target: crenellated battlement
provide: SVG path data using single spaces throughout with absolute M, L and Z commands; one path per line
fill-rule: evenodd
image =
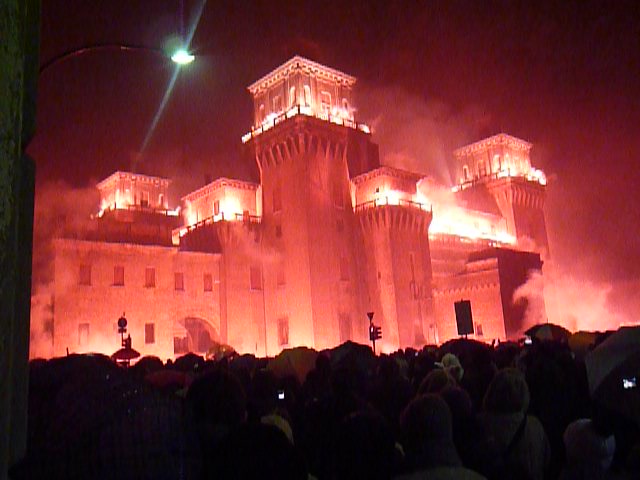
M 420 234 L 428 235 L 428 231 L 432 218 L 432 210 L 427 210 L 424 205 L 413 202 L 405 202 L 396 205 L 392 204 L 382 204 L 375 201 L 362 204 L 356 206 L 355 212 L 361 226 L 365 231 L 373 229 L 391 229 L 411 231 Z

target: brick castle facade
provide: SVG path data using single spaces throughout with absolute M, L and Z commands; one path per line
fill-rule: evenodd
M 125 311 L 135 350 L 165 359 L 190 351 L 205 353 L 216 343 L 229 344 L 240 352 L 272 356 L 285 348 L 302 345 L 324 350 L 346 340 L 368 343 L 368 312 L 375 312 L 374 322 L 382 327 L 381 351 L 439 343 L 457 336 L 454 301 L 471 300 L 474 325 L 473 337 L 485 341 L 519 338 L 527 327 L 524 314 L 526 304 L 513 304 L 513 294 L 532 270 L 540 270 L 548 245 L 543 209 L 546 184 L 544 174 L 530 165 L 530 143 L 505 134 L 498 134 L 454 151 L 455 188 L 444 188 L 422 175 L 380 165 L 377 147 L 367 126 L 355 121 L 353 95 L 356 78 L 296 56 L 249 87 L 255 105 L 253 127 L 242 139 L 255 158 L 260 176 L 259 184 L 222 177 L 183 197 L 179 208 L 168 204 L 168 179 L 118 171 L 97 185 L 101 200 L 100 213 L 83 227 L 54 240 L 54 275 L 47 295 L 33 298 L 32 335 L 40 339 L 31 356 L 58 356 L 70 352 L 96 351 L 111 355 L 119 346 L 116 321 Z

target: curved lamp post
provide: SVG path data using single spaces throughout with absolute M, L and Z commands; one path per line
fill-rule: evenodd
M 194 61 L 195 56 L 183 48 L 177 50 L 170 55 L 161 49 L 157 48 L 137 45 L 117 44 L 106 43 L 108 44 L 94 44 L 66 51 L 57 55 L 40 65 L 38 73 L 42 73 L 53 65 L 71 58 L 91 52 L 108 50 L 123 51 L 137 51 L 154 53 L 169 58 L 178 66 L 184 66 Z

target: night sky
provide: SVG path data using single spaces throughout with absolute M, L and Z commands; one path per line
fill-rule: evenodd
M 79 190 L 119 169 L 175 178 L 175 198 L 203 184 L 205 176 L 226 176 L 256 179 L 256 166 L 244 155 L 239 137 L 250 129 L 252 106 L 246 86 L 297 53 L 357 76 L 358 119 L 373 126 L 373 138 L 380 146 L 383 163 L 419 171 L 449 183 L 447 163 L 454 148 L 501 131 L 532 141 L 532 162 L 550 177 L 546 210 L 552 258 L 549 262 L 587 299 L 590 292 L 606 295 L 606 308 L 637 322 L 640 305 L 640 92 L 640 7 L 637 1 L 511 1 L 343 2 L 207 1 L 191 42 L 198 60 L 180 72 L 169 102 L 144 152 L 140 150 L 174 69 L 169 61 L 151 52 L 94 51 L 56 64 L 44 71 L 39 82 L 38 131 L 29 150 L 37 163 L 39 193 L 53 183 Z M 67 50 L 95 43 L 118 43 L 164 48 L 192 26 L 201 0 L 92 0 L 43 0 L 41 64 Z

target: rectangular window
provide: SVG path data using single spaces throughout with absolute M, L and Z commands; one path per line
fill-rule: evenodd
M 250 290 L 262 290 L 262 272 L 260 266 L 250 266 Z
M 276 186 L 273 191 L 273 211 L 274 213 L 279 212 L 282 210 L 281 190 L 279 186 Z
M 174 337 L 174 354 L 183 354 L 188 353 L 189 350 L 188 345 L 188 337 Z
M 343 281 L 348 281 L 350 276 L 349 275 L 349 262 L 348 258 L 344 255 L 340 257 L 340 280 Z
M 113 285 L 116 286 L 124 286 L 124 266 L 116 265 L 115 267 L 114 265 L 113 281 Z
M 141 194 L 141 206 L 146 207 L 150 206 L 149 205 L 149 192 L 147 191 L 142 191 Z
M 339 327 L 340 343 L 343 343 L 351 339 L 352 335 L 352 326 L 351 319 L 349 315 L 345 313 L 339 313 Z
M 214 217 L 220 214 L 220 202 L 221 201 L 218 200 L 214 201 L 213 210 Z
M 81 264 L 79 270 L 79 284 L 81 285 L 85 285 L 90 286 L 91 284 L 91 265 L 89 264 Z
M 145 270 L 145 287 L 148 288 L 155 288 L 156 284 L 155 272 L 155 268 L 151 267 L 147 267 Z
M 89 342 L 89 323 L 80 323 L 78 326 L 78 345 L 82 346 L 86 346 Z
M 278 319 L 278 346 L 285 346 L 289 344 L 289 325 L 288 318 L 285 317 Z
M 145 323 L 145 344 L 154 344 L 155 342 L 155 324 L 153 323 Z
M 204 288 L 204 292 L 212 292 L 213 290 L 213 279 L 212 274 L 204 274 L 203 277 Z
M 183 291 L 184 289 L 184 274 L 181 272 L 175 272 L 174 275 L 174 289 L 177 291 Z
M 282 229 L 281 225 L 276 225 L 275 230 L 275 237 L 277 238 L 281 238 L 282 236 Z

